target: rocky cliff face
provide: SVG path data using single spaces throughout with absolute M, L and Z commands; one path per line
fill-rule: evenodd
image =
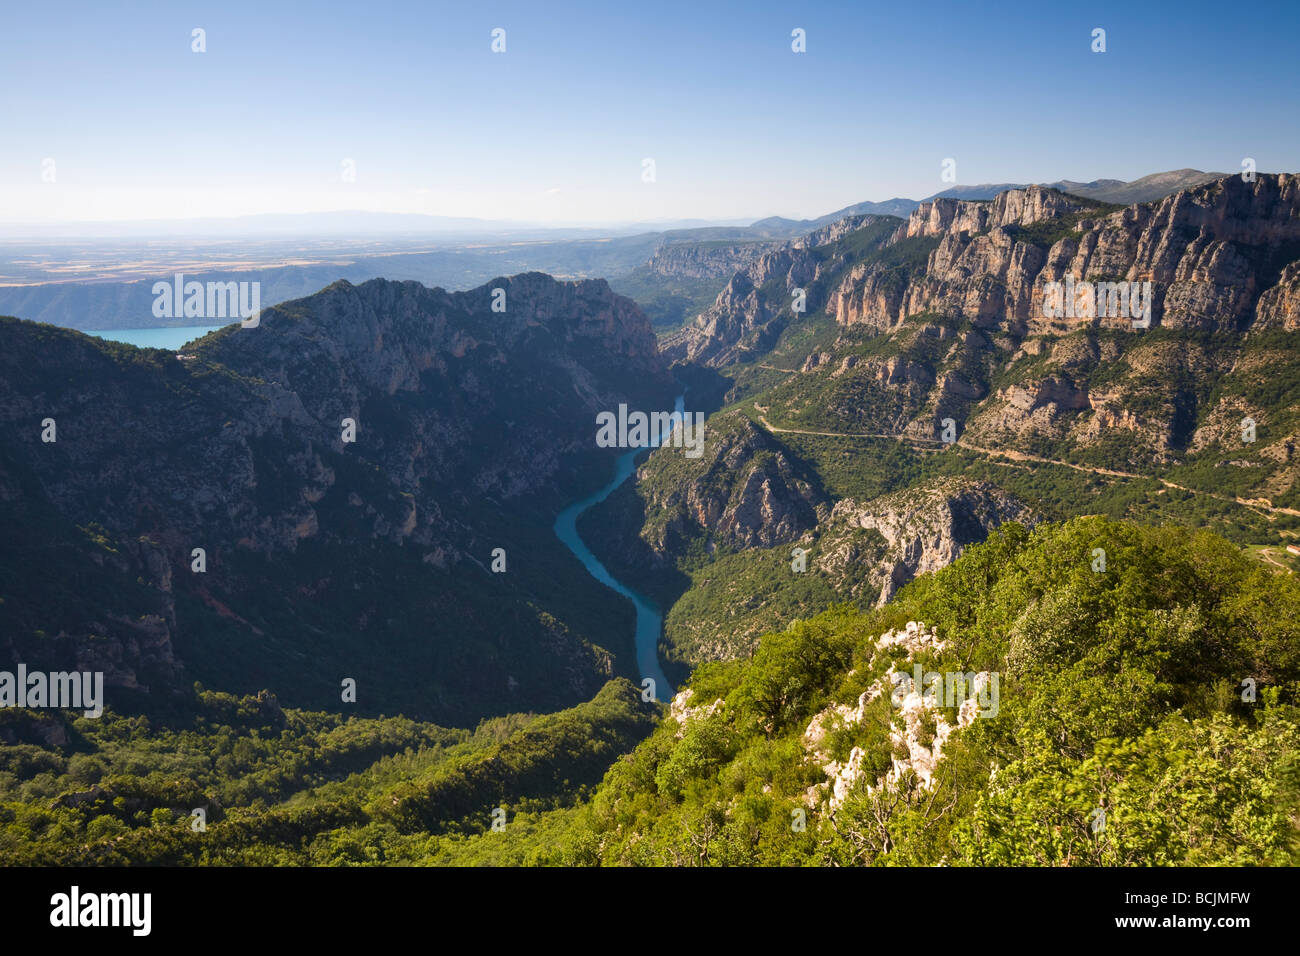
M 988 483 L 962 479 L 943 479 L 862 503 L 847 498 L 836 502 L 828 521 L 819 529 L 820 537 L 810 555 L 814 566 L 823 571 L 842 589 L 856 598 L 871 598 L 876 588 L 875 604 L 882 605 L 890 600 L 899 588 L 917 576 L 952 564 L 966 546 L 983 541 L 996 527 L 1013 520 L 1031 528 L 1038 518 L 1022 501 Z M 873 549 L 871 569 L 863 569 L 860 536 L 854 533 L 863 529 L 875 530 L 883 539 L 883 549 Z
M 668 559 L 684 542 L 707 534 L 715 545 L 730 549 L 765 548 L 795 540 L 829 512 L 830 502 L 812 475 L 767 432 L 743 416 L 730 415 L 708 422 L 704 456 L 692 462 L 674 457 L 675 449 L 656 450 L 638 473 L 638 492 L 644 497 L 646 513 L 654 516 L 643 536 L 660 561 Z
M 792 290 L 810 281 L 815 274 L 815 264 L 806 252 L 785 248 L 761 256 L 747 268 L 735 274 L 710 308 L 680 332 L 665 339 L 662 346 L 665 356 L 674 360 L 684 360 L 719 366 L 742 360 L 747 347 L 758 352 L 773 342 L 784 326 L 773 321 L 780 314 L 783 304 L 771 302 L 763 293 L 765 287 L 770 286 L 788 298 Z
M 503 545 L 516 570 L 530 548 L 510 532 L 511 515 L 549 509 L 595 479 L 603 457 L 595 448 L 595 414 L 625 401 L 662 408 L 672 392 L 648 322 L 631 301 L 612 294 L 603 281 L 563 282 L 527 273 L 459 294 L 405 282 L 337 283 L 316 295 L 263 311 L 259 328 L 227 327 L 177 355 L 106 343 L 61 330 L 9 320 L 0 325 L 0 425 L 6 452 L 0 463 L 0 501 L 17 528 L 7 555 L 30 563 L 29 580 L 45 576 L 45 595 L 17 594 L 18 576 L 5 577 L 6 656 L 105 669 L 109 685 L 155 691 L 175 684 L 195 656 L 199 676 L 216 672 L 295 683 L 292 661 L 314 642 L 341 677 L 363 671 L 382 682 L 399 661 L 382 647 L 410 641 L 421 626 L 438 646 L 429 666 L 447 666 L 460 638 L 496 642 L 479 662 L 495 675 L 462 693 L 430 673 L 425 713 L 491 712 L 518 685 L 520 701 L 554 695 L 510 657 L 518 643 L 484 621 L 454 634 L 451 618 L 417 618 L 452 603 L 458 588 L 483 592 L 483 607 L 465 597 L 465 614 L 489 614 L 494 606 L 553 653 L 548 680 L 567 699 L 600 685 L 610 670 L 609 654 L 589 642 L 588 624 L 539 613 L 552 602 L 518 574 L 489 575 L 492 548 Z M 396 614 L 371 577 L 412 587 L 414 608 Z M 371 707 L 412 710 L 414 687 L 382 702 L 373 683 Z M 280 648 L 231 667 L 240 642 Z M 369 642 L 384 661 L 377 671 L 355 660 L 356 649 Z M 57 442 L 40 440 L 46 419 L 56 422 Z M 316 700 L 299 682 L 288 701 Z M 206 569 L 192 570 L 194 548 L 204 548 Z M 342 620 L 306 622 L 328 607 Z M 504 290 L 505 312 L 492 310 L 496 289 Z M 286 632 L 283 608 L 302 619 Z M 223 654 L 210 640 L 232 641 Z
M 835 603 L 883 604 L 917 575 L 940 569 L 958 558 L 966 547 L 984 540 L 991 531 L 1011 520 L 1032 527 L 1038 518 L 1022 501 L 985 482 L 945 478 L 865 502 L 842 499 L 813 527 L 768 552 L 753 550 L 727 558 L 695 575 L 694 588 L 667 616 L 665 634 L 671 653 L 691 665 L 749 656 L 764 634 L 785 629 L 795 618 L 811 616 Z M 793 561 L 802 550 L 805 570 L 793 571 Z
M 880 249 L 889 239 L 894 217 L 872 216 L 853 216 L 823 227 L 803 238 L 765 252 L 733 276 L 712 307 L 700 315 L 694 323 L 660 343 L 664 356 L 671 361 L 688 361 L 717 367 L 754 357 L 770 347 L 795 314 L 791 312 L 795 289 L 805 289 L 804 311 L 813 313 L 826 307 L 821 286 L 867 249 Z M 856 233 L 856 243 L 843 241 Z
M 1032 187 L 1003 193 L 990 202 L 981 203 L 944 199 L 922 204 L 890 239 L 891 244 L 908 239 L 938 239 L 938 245 L 930 254 L 924 272 L 902 283 L 896 271 L 875 261 L 857 264 L 830 295 L 828 310 L 842 324 L 864 323 L 881 332 L 895 328 L 906 316 L 921 313 L 965 316 L 984 326 L 994 325 L 1007 314 L 1028 314 L 1033 300 L 1032 278 L 1042 269 L 1046 256 L 1041 247 L 1015 241 L 1014 229 L 1062 216 L 1081 213 L 1085 206 L 1055 191 Z
M 819 227 L 790 242 L 790 249 L 814 249 L 832 244 L 850 235 L 873 225 L 890 223 L 893 217 L 877 215 L 850 215 Z
M 1037 186 L 1008 190 L 985 202 L 940 198 L 920 204 L 903 223 L 890 217 L 852 216 L 763 256 L 736 273 L 713 306 L 664 345 L 667 358 L 718 367 L 759 357 L 795 317 L 789 310 L 791 290 L 814 286 L 807 309 L 826 312 L 843 325 L 861 325 L 882 333 L 897 327 L 906 317 L 922 313 L 956 316 L 1022 336 L 1066 332 L 1084 325 L 1130 328 L 1130 316 L 1078 319 L 1043 316 L 1043 284 L 1065 280 L 1151 282 L 1153 326 L 1243 330 L 1255 323 L 1286 323 L 1273 315 L 1280 308 L 1284 315 L 1296 275 L 1280 276 L 1285 266 L 1300 255 L 1300 176 L 1260 174 L 1252 184 L 1233 176 L 1178 192 L 1154 202 L 1120 208 Z M 924 268 L 903 271 L 889 251 L 904 249 L 908 243 L 929 242 Z M 879 240 L 844 242 L 885 221 L 897 227 Z
M 1276 284 L 1282 267 L 1300 254 L 1300 176 L 1260 175 L 1253 184 L 1231 177 L 1171 195 L 1159 201 L 1112 211 L 1039 187 L 1007 191 L 988 204 L 942 199 L 920 205 L 892 241 L 928 235 L 940 239 L 923 275 L 902 289 L 890 284 L 884 271 L 865 264 L 847 277 L 832 298 L 837 320 L 888 329 L 910 314 L 928 312 L 965 317 L 1032 335 L 1078 328 L 1082 320 L 1043 318 L 1043 284 L 1074 276 L 1077 280 L 1150 281 L 1154 295 L 1151 324 L 1188 328 L 1241 330 L 1252 326 L 1261 295 Z M 1129 316 L 1113 321 L 1100 316 L 1091 323 L 1126 327 Z
M 1257 309 L 1256 328 L 1267 329 L 1277 328 L 1287 332 L 1300 331 L 1300 260 L 1289 264 L 1284 268 L 1277 284 L 1265 291 L 1260 297 Z
M 923 203 L 911 213 L 906 224 L 894 238 L 913 238 L 918 236 L 975 235 L 992 229 L 1013 226 L 1028 226 L 1043 220 L 1079 212 L 1091 207 L 1074 198 L 1054 190 L 1038 186 L 1029 186 L 1024 189 L 1009 190 L 984 203 L 942 198 Z
M 839 248 L 863 246 L 822 284 L 825 314 L 842 330 L 836 338 L 820 333 L 811 350 L 793 351 L 794 333 L 772 341 L 767 366 L 799 370 L 799 376 L 774 386 L 764 381 L 773 424 L 829 432 L 887 433 L 933 442 L 945 418 L 954 420 L 964 442 L 1019 451 L 1033 447 L 1059 458 L 1073 451 L 1106 448 L 1107 464 L 1132 470 L 1173 464 L 1209 448 L 1232 446 L 1244 418 L 1267 424 L 1259 492 L 1270 499 L 1288 491 L 1292 466 L 1285 451 L 1300 425 L 1267 381 L 1270 362 L 1277 371 L 1294 367 L 1289 345 L 1266 337 L 1300 330 L 1300 176 L 1285 174 L 1226 178 L 1122 209 L 1040 187 L 1011 190 L 983 203 L 941 198 L 922 204 L 881 243 L 856 244 L 853 230 L 836 241 Z M 722 366 L 740 356 L 764 362 L 749 328 L 800 328 L 771 287 L 745 298 L 721 298 L 685 352 Z M 1077 318 L 1044 315 L 1045 284 L 1069 282 L 1149 284 L 1150 328 L 1135 328 L 1132 314 Z
M 764 253 L 779 248 L 783 244 L 771 242 L 703 243 L 679 242 L 662 245 L 646 265 L 650 273 L 663 278 L 726 279 L 746 267 L 755 259 Z

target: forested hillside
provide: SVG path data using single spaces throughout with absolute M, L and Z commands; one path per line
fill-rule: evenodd
M 1029 531 L 1010 523 L 941 571 L 920 576 L 881 609 L 832 611 L 762 638 L 752 659 L 703 665 L 663 717 L 629 681 L 612 681 L 589 703 L 554 715 L 495 718 L 471 733 L 400 719 L 361 719 L 280 709 L 275 699 L 198 692 L 192 721 L 168 723 L 111 715 L 97 720 L 5 713 L 0 848 L 9 862 L 278 864 L 858 865 L 1289 865 L 1300 860 L 1300 588 L 1211 534 L 1083 517 Z M 998 675 L 993 701 L 898 696 L 891 670 L 910 675 L 917 664 L 926 672 Z M 206 830 L 195 829 L 196 808 L 206 809 Z
M 573 860 L 611 864 L 1286 865 L 1300 861 L 1300 589 L 1294 576 L 1274 575 L 1215 535 L 1081 518 L 1029 532 L 1011 523 L 943 570 L 916 579 L 887 606 L 867 612 L 836 610 L 762 639 L 752 660 L 703 665 L 653 736 L 613 768 L 583 815 Z M 916 663 L 931 671 L 1000 674 L 997 714 L 962 718 L 957 707 L 894 705 L 887 675 L 893 668 L 909 674 Z M 1105 551 L 1106 571 L 1095 571 L 1096 548 Z

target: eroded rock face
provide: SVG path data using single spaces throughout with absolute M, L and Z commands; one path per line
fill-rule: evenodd
M 758 291 L 769 282 L 780 284 L 785 296 L 809 282 L 816 275 L 816 268 L 810 256 L 788 247 L 762 255 L 745 269 L 735 274 L 712 306 L 682 332 L 693 339 L 681 348 L 666 342 L 666 356 L 717 366 L 734 361 L 740 354 L 740 344 L 748 337 L 757 335 L 760 342 L 774 339 L 780 329 L 773 329 L 764 337 L 764 326 L 777 316 L 778 309 L 773 308 Z
M 990 484 L 963 479 L 945 479 L 862 503 L 847 498 L 836 503 L 827 522 L 820 529 L 820 538 L 813 552 L 813 564 L 857 598 L 874 598 L 877 606 L 888 602 L 898 589 L 916 576 L 943 568 L 958 558 L 965 547 L 982 541 L 997 527 L 1012 520 L 1031 528 L 1038 519 L 1024 503 Z M 863 567 L 864 549 L 856 532 L 869 529 L 883 537 L 883 547 L 867 569 Z
M 925 351 L 916 326 L 947 322 L 970 329 L 962 351 L 950 350 L 906 375 L 906 386 L 887 394 L 881 388 L 857 390 L 870 398 L 874 417 L 866 429 L 931 440 L 942 417 L 953 418 L 966 443 L 1015 451 L 1048 441 L 1085 449 L 1118 436 L 1113 466 L 1129 470 L 1172 462 L 1232 431 L 1205 421 L 1204 397 L 1192 383 L 1231 378 L 1247 385 L 1269 371 L 1250 368 L 1251 331 L 1300 331 L 1300 260 L 1300 178 L 1273 174 L 1248 183 L 1231 176 L 1151 203 L 1110 212 L 1038 188 L 1008 192 L 989 203 L 924 203 L 891 241 L 938 240 L 923 271 L 907 278 L 870 260 L 852 266 L 828 299 L 827 312 L 845 327 L 844 350 L 869 337 L 887 336 L 904 356 Z M 1152 325 L 1234 336 L 1208 348 L 1193 337 L 1165 341 L 1144 337 L 1130 313 L 1078 319 L 1043 316 L 1044 283 L 1088 278 L 1100 296 L 1110 283 L 1131 283 L 1150 292 Z M 814 376 L 836 362 L 841 376 L 855 376 L 866 358 L 852 364 L 833 348 L 811 357 L 801 371 Z M 1269 419 L 1269 410 L 1239 400 L 1229 408 L 1207 410 L 1210 418 Z M 816 426 L 832 432 L 860 426 L 851 411 L 832 406 L 842 423 Z M 936 383 L 922 395 L 927 371 Z M 1123 332 L 1121 336 L 1097 333 L 1100 328 Z
M 705 530 L 717 543 L 736 548 L 769 547 L 792 541 L 816 524 L 819 514 L 828 513 L 829 501 L 812 480 L 769 433 L 743 416 L 734 416 L 709 421 L 704 456 L 688 465 L 689 474 L 672 481 L 660 481 L 656 476 L 674 449 L 657 450 L 642 469 L 639 487 L 645 495 L 647 515 L 668 515 L 667 521 L 653 521 L 649 545 L 663 558 L 671 549 L 673 539 L 686 540 Z
M 1256 327 L 1262 329 L 1275 328 L 1290 332 L 1300 331 L 1300 260 L 1286 266 L 1277 284 L 1263 293 L 1258 304 Z
M 726 279 L 743 269 L 761 255 L 781 247 L 782 243 L 740 242 L 730 245 L 709 243 L 680 242 L 665 244 L 657 250 L 646 266 L 652 274 L 668 278 Z
M 688 724 L 694 721 L 711 717 L 726 705 L 722 698 L 718 698 L 709 704 L 701 704 L 691 707 L 690 702 L 694 695 L 694 689 L 686 688 L 675 695 L 670 703 L 669 718 L 676 721 L 679 726 L 675 735 L 678 740 L 684 736 Z
M 1084 449 L 1120 435 L 1130 441 L 1132 458 L 1128 460 L 1112 455 L 1107 464 L 1123 470 L 1170 462 L 1186 451 L 1194 452 L 1206 446 L 1204 424 L 1197 426 L 1197 394 L 1180 381 L 1219 381 L 1230 375 L 1244 381 L 1255 375 L 1237 351 L 1190 337 L 1175 340 L 1146 338 L 1136 333 L 1119 340 L 1079 335 L 1057 340 L 1024 339 L 1019 356 L 1045 356 L 1054 370 L 1046 374 L 1028 374 L 1000 388 L 973 409 L 964 426 L 962 441 L 973 445 L 1018 451 L 1034 440 L 1048 439 Z M 1263 414 L 1238 400 L 1238 419 L 1247 414 Z M 1110 373 L 1102 384 L 1092 384 L 1098 369 Z
M 801 237 L 791 241 L 791 247 L 797 249 L 811 249 L 827 245 L 874 224 L 891 221 L 889 217 L 869 214 L 865 215 L 850 215 L 812 231 Z
M 1151 325 L 1210 330 L 1244 330 L 1253 326 L 1295 328 L 1297 272 L 1282 270 L 1300 254 L 1300 176 L 1260 175 L 1250 184 L 1236 175 L 1187 189 L 1151 203 L 1116 210 L 1041 186 L 1011 189 L 984 203 L 942 198 L 921 204 L 888 235 L 851 249 L 836 241 L 891 220 L 886 217 L 850 217 L 764 254 L 737 271 L 711 308 L 663 343 L 670 361 L 690 361 L 717 367 L 762 356 L 793 318 L 788 308 L 790 292 L 816 282 L 829 285 L 823 300 L 808 300 L 808 311 L 823 311 L 841 324 L 884 333 L 896 329 L 907 317 L 925 313 L 967 319 L 982 328 L 1009 331 L 1017 336 L 1062 333 L 1085 326 L 1131 328 L 1132 314 L 1109 315 L 1104 308 L 1092 318 L 1048 317 L 1042 308 L 1045 283 L 1065 281 L 1150 283 Z M 916 242 L 932 243 L 924 268 L 902 269 L 884 252 Z
M 835 603 L 883 604 L 916 575 L 939 569 L 954 561 L 968 545 L 983 541 L 991 531 L 1012 520 L 1032 527 L 1038 517 L 1016 498 L 986 483 L 954 478 L 939 480 L 862 503 L 848 498 L 831 505 L 820 503 L 805 532 L 790 536 L 784 527 L 770 527 L 765 540 L 784 539 L 765 546 L 773 550 L 736 564 L 729 557 L 696 577 L 697 601 L 672 607 L 667 615 L 665 636 L 680 659 L 694 666 L 708 661 L 742 658 L 752 653 L 762 635 L 786 629 L 794 618 L 810 616 Z M 664 516 L 649 505 L 641 532 L 664 565 L 681 551 L 672 547 L 677 539 L 671 534 L 660 536 Z M 735 541 L 723 519 L 714 524 L 691 524 L 692 536 L 706 535 L 708 544 Z M 744 481 L 734 486 L 737 496 L 750 494 Z M 701 604 L 718 610 L 705 616 L 695 612 Z M 753 567 L 767 568 L 762 577 L 746 576 Z M 641 488 L 653 487 L 655 480 L 652 476 Z
M 1032 334 L 1075 329 L 1086 320 L 1045 318 L 1042 312 L 1043 285 L 1072 275 L 1078 280 L 1151 282 L 1154 295 L 1152 324 L 1183 328 L 1243 330 L 1255 323 L 1284 325 L 1295 282 L 1294 271 L 1277 280 L 1275 271 L 1300 254 L 1300 176 L 1286 174 L 1259 176 L 1252 184 L 1230 177 L 1166 197 L 1157 202 L 1105 213 L 1057 192 L 1039 187 L 1006 191 L 987 204 L 940 198 L 920 205 L 894 239 L 937 236 L 940 245 L 930 254 L 925 274 L 903 287 L 886 271 L 867 265 L 852 271 L 831 296 L 828 311 L 844 324 L 860 323 L 886 331 L 908 315 L 924 312 L 955 315 Z M 1067 234 L 1045 249 L 1020 231 L 1025 227 L 1058 222 Z M 1132 318 L 1097 316 L 1089 324 L 1122 327 Z M 1276 282 L 1279 292 L 1262 299 Z
M 975 202 L 945 198 L 939 198 L 920 205 L 909 217 L 902 237 L 974 234 L 1013 225 L 1028 226 L 1038 222 L 1087 209 L 1087 205 L 1058 191 L 1036 185 L 1004 191 L 988 202 Z
M 734 275 L 713 304 L 692 323 L 662 342 L 664 357 L 670 361 L 687 361 L 717 367 L 739 360 L 752 352 L 760 352 L 769 346 L 786 326 L 781 311 L 790 307 L 794 289 L 808 289 L 814 282 L 843 268 L 857 250 L 837 249 L 831 245 L 845 236 L 877 224 L 895 221 L 889 216 L 851 216 L 817 230 L 805 237 L 767 250 Z M 808 312 L 825 308 L 825 304 L 812 297 L 804 303 Z M 873 245 L 881 246 L 889 237 L 883 233 Z

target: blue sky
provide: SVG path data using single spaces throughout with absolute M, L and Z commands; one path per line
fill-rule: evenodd
M 0 39 L 0 218 L 9 221 L 124 219 L 364 209 L 565 223 L 691 218 L 740 219 L 770 215 L 815 216 L 860 200 L 926 196 L 942 188 L 941 161 L 954 158 L 958 183 L 1133 177 L 1182 166 L 1235 172 L 1247 155 L 1264 171 L 1300 170 L 1296 41 L 1300 4 L 1020 4 L 868 3 L 281 3 L 217 3 L 123 3 L 8 6 Z M 194 27 L 206 29 L 207 53 L 190 52 Z M 806 30 L 807 53 L 791 52 L 791 29 Z M 490 32 L 506 29 L 506 53 L 492 54 Z M 1093 28 L 1106 29 L 1106 53 L 1090 51 Z M 642 159 L 654 158 L 656 182 L 642 183 Z M 54 159 L 55 183 L 40 180 L 45 159 Z M 355 161 L 356 182 L 342 181 L 345 159 Z

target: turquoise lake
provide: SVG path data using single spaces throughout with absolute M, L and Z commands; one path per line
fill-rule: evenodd
M 86 334 L 101 338 L 142 347 L 172 350 L 177 350 L 187 343 L 223 326 L 219 325 L 184 327 L 124 329 L 120 330 L 87 330 Z

